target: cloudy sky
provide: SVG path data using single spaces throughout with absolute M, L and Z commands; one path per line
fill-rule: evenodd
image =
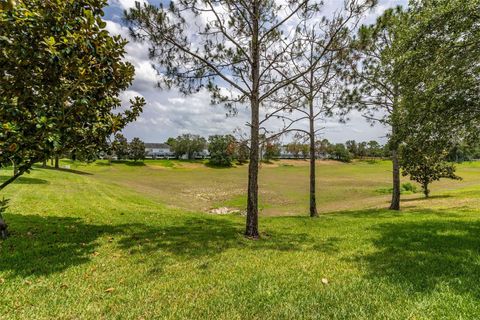
M 208 92 L 202 92 L 189 96 L 185 96 L 175 91 L 162 91 L 156 87 L 157 75 L 148 58 L 148 45 L 130 41 L 126 48 L 127 52 L 126 59 L 135 66 L 136 75 L 133 84 L 122 96 L 122 100 L 126 102 L 133 96 L 143 96 L 147 103 L 141 116 L 137 121 L 129 125 L 123 132 L 129 140 L 135 137 L 139 137 L 146 142 L 164 142 L 169 137 L 185 133 L 192 133 L 204 136 L 232 133 L 236 128 L 246 130 L 245 124 L 248 120 L 249 110 L 240 108 L 237 117 L 227 117 L 225 109 L 221 106 L 211 106 Z M 363 119 L 360 114 L 352 113 L 350 117 L 350 121 L 343 125 L 336 119 L 329 119 L 320 124 L 324 128 L 322 136 L 333 142 L 344 142 L 351 139 L 359 141 L 377 140 L 384 142 L 387 129 L 379 125 L 372 126 Z M 128 30 L 122 23 L 123 10 L 134 6 L 135 0 L 109 0 L 109 5 L 104 12 L 108 31 L 113 34 L 118 34 L 129 40 Z M 364 23 L 373 23 L 376 17 L 386 9 L 398 5 L 405 5 L 408 0 L 380 0 L 378 6 L 365 18 Z M 323 11 L 325 16 L 329 15 L 342 0 L 326 0 Z M 162 0 L 147 0 L 154 5 Z

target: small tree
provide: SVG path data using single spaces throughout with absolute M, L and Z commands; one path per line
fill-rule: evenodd
M 298 159 L 301 151 L 301 144 L 299 141 L 295 140 L 286 145 L 286 150 L 293 155 L 294 158 Z
M 355 140 L 349 140 L 347 141 L 346 141 L 345 145 L 348 151 L 355 157 L 357 157 L 358 153 L 358 146 Z
M 401 156 L 403 169 L 402 174 L 405 176 L 409 175 L 411 180 L 417 182 L 422 186 L 422 190 L 426 198 L 428 198 L 430 193 L 429 186 L 432 182 L 445 178 L 458 180 L 462 178 L 455 174 L 455 166 L 451 163 L 444 161 L 447 155 L 447 151 L 441 152 L 432 148 L 425 147 L 424 143 L 420 146 L 406 146 L 402 149 Z
M 174 139 L 169 139 L 168 141 L 176 157 L 180 158 L 186 155 L 188 159 L 193 159 L 195 154 L 201 152 L 205 149 L 206 143 L 206 139 L 198 135 L 188 134 L 184 134 Z
M 380 157 L 381 155 L 382 150 L 382 146 L 376 141 L 374 140 L 372 140 L 367 143 L 367 154 L 368 156 L 373 158 Z
M 363 113 L 364 117 L 373 123 L 378 122 L 391 128 L 389 145 L 392 158 L 392 197 L 389 209 L 394 210 L 400 210 L 400 165 L 398 151 L 401 140 L 399 133 L 403 125 L 401 121 L 402 117 L 400 86 L 396 70 L 397 57 L 393 50 L 394 42 L 398 35 L 398 31 L 403 26 L 404 15 L 401 6 L 394 9 L 388 9 L 379 17 L 374 25 L 360 27 L 357 38 L 353 45 L 354 49 L 351 53 L 350 59 L 346 59 L 348 66 L 344 75 L 347 83 L 341 99 L 347 111 L 353 108 Z
M 231 166 L 233 160 L 235 155 L 235 138 L 231 135 L 214 135 L 209 137 L 208 142 L 208 149 L 210 156 L 210 163 L 216 166 L 222 166 L 227 167 Z
M 144 160 L 146 154 L 145 150 L 145 146 L 144 142 L 137 137 L 133 138 L 128 147 L 129 154 L 129 158 L 134 160 L 135 162 L 138 160 Z
M 237 142 L 236 147 L 236 158 L 239 164 L 242 164 L 247 162 L 249 158 L 249 149 L 248 142 L 246 141 L 240 141 L 242 142 Z
M 333 159 L 336 160 L 343 162 L 351 162 L 352 155 L 351 157 L 351 155 L 343 143 L 338 143 L 336 144 L 331 146 L 330 154 Z
M 264 159 L 267 161 L 278 158 L 280 154 L 280 150 L 281 146 L 279 142 L 278 141 L 269 139 L 270 140 L 266 140 L 265 145 Z
M 316 142 L 316 152 L 320 157 L 324 158 L 328 158 L 331 144 L 328 139 L 323 139 Z
M 129 153 L 129 147 L 127 139 L 120 133 L 116 133 L 115 136 L 114 140 L 112 143 L 112 147 L 113 153 L 118 157 L 116 158 L 120 160 L 128 158 Z

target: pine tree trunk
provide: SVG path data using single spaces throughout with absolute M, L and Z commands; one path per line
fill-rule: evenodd
M 58 169 L 59 167 L 59 157 L 57 156 L 55 156 L 55 168 Z
M 310 124 L 310 209 L 309 207 L 310 213 L 310 217 L 318 217 L 316 202 L 316 169 L 315 164 L 316 166 L 315 147 L 315 134 L 313 104 L 313 99 L 310 99 L 309 103 L 310 113 L 310 120 L 309 118 Z
M 392 197 L 391 204 L 389 208 L 391 210 L 400 210 L 400 169 L 398 155 L 397 150 L 394 150 L 392 153 L 393 176 L 393 184 Z
M 259 6 L 257 1 L 254 1 L 253 6 L 253 20 L 252 47 L 251 51 L 252 57 L 252 74 L 251 119 L 251 140 L 250 157 L 248 178 L 247 213 L 245 236 L 253 238 L 259 238 L 258 225 L 258 170 L 259 148 L 259 108 L 260 104 L 259 97 L 260 60 L 259 51 L 259 41 L 258 37 L 259 31 L 259 25 L 258 21 L 259 17 Z

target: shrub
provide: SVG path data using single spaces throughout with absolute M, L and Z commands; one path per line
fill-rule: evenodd
M 417 193 L 417 186 L 409 182 L 408 182 L 401 184 L 401 193 L 406 194 Z

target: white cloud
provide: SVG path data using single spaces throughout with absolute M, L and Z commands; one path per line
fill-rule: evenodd
M 136 2 L 140 2 L 141 4 L 148 3 L 148 1 L 146 0 L 111 0 L 109 1 L 110 5 L 117 6 L 125 10 L 126 9 L 134 7 L 135 3 Z

